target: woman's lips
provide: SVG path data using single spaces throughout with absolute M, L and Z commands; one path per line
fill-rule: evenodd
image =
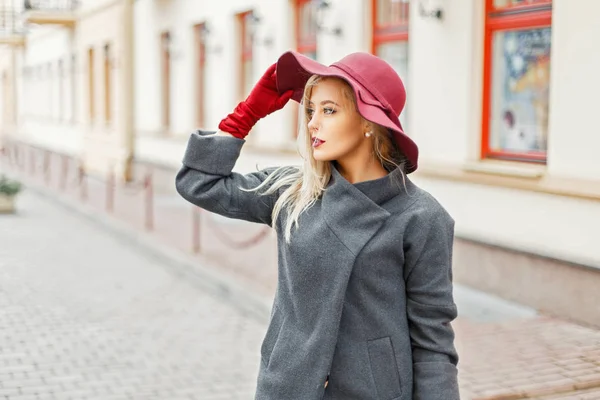
M 322 144 L 326 142 L 316 137 L 314 137 L 312 141 L 312 147 L 315 148 L 319 147 Z

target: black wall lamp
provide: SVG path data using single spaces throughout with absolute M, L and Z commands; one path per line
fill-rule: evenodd
M 273 35 L 269 35 L 260 40 L 259 41 L 257 33 L 259 27 L 262 23 L 263 19 L 255 10 L 251 10 L 248 14 L 246 18 L 249 25 L 250 33 L 252 38 L 252 42 L 257 45 L 263 45 L 267 47 L 271 47 L 274 43 Z
M 209 46 L 209 38 L 213 32 L 210 27 L 208 22 L 204 22 L 200 27 L 198 32 L 199 38 L 202 42 L 207 53 L 212 53 L 216 54 L 221 53 L 223 48 L 221 44 L 218 44 L 214 46 Z
M 442 21 L 444 14 L 442 4 L 442 0 L 419 0 L 419 16 L 427 18 L 434 18 Z
M 331 34 L 335 36 L 342 36 L 343 31 L 341 27 L 337 26 L 333 28 L 329 28 L 325 26 L 325 22 L 327 14 L 329 13 L 332 7 L 331 0 L 313 0 L 315 9 L 316 25 L 319 32 L 323 32 Z

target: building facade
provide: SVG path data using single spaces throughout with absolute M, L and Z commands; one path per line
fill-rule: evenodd
M 600 7 L 597 0 L 269 0 L 230 0 L 222 3 L 205 0 L 155 0 L 5 1 L 5 16 L 0 59 L 2 136 L 80 155 L 91 172 L 115 167 L 126 178 L 133 159 L 178 166 L 188 134 L 196 128 L 211 129 L 244 97 L 265 69 L 283 52 L 292 48 L 327 64 L 355 51 L 372 52 L 387 60 L 404 79 L 407 89 L 407 108 L 401 118 L 408 134 L 420 145 L 420 167 L 413 180 L 436 196 L 456 219 L 455 279 L 554 314 L 600 325 L 598 285 L 600 280 L 600 159 L 595 148 L 600 142 L 595 125 L 595 108 L 600 87 L 600 59 L 593 38 L 600 37 L 600 26 L 594 18 Z M 237 168 L 249 171 L 259 161 L 265 164 L 296 163 L 297 105 L 291 104 L 256 125 Z

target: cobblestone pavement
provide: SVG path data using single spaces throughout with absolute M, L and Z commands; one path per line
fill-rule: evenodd
M 20 213 L 14 216 L 0 215 L 0 400 L 56 399 L 96 399 L 100 400 L 135 399 L 252 399 L 259 358 L 258 351 L 265 327 L 230 304 L 202 291 L 136 249 L 129 247 L 102 229 L 26 191 L 19 199 Z
M 546 317 L 540 317 L 521 319 L 509 318 L 501 322 L 489 323 L 481 323 L 470 320 L 468 316 L 462 315 L 455 325 L 457 336 L 457 347 L 461 356 L 459 378 L 463 399 L 479 400 L 558 399 L 564 400 L 585 399 L 600 400 L 600 331 Z
M 600 388 L 595 388 L 597 389 L 593 389 L 578 391 L 577 393 L 563 394 L 552 395 L 544 397 L 539 398 L 539 400 L 596 400 L 600 399 Z

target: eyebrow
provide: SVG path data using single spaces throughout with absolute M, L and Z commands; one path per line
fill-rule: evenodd
M 331 104 L 333 104 L 339 107 L 339 104 L 338 104 L 331 100 L 325 100 L 321 102 L 320 105 Z M 309 101 L 309 105 L 313 105 L 315 104 L 311 101 Z

